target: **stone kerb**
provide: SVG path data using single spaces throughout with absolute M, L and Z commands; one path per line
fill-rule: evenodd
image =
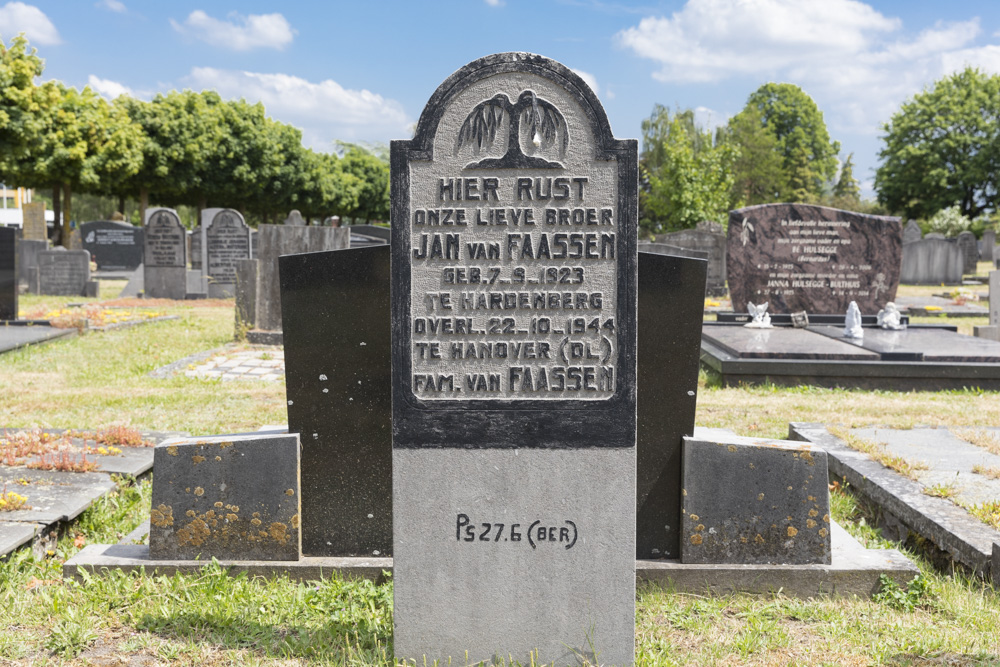
M 637 143 L 614 139 L 601 104 L 580 77 L 556 62 L 530 54 L 509 53 L 486 57 L 462 68 L 440 86 L 426 106 L 412 140 L 391 142 L 392 233 L 394 645 L 397 659 L 486 660 L 501 655 L 563 664 L 600 647 L 602 664 L 632 664 L 634 651 L 636 242 Z

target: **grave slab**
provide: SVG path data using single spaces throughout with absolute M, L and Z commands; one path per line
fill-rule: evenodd
M 168 440 L 156 446 L 154 454 L 154 479 L 149 541 L 151 558 L 159 560 L 184 560 L 207 558 L 282 561 L 296 560 L 301 556 L 299 461 L 299 439 L 297 435 L 241 434 L 206 438 Z
M 705 439 L 700 436 L 685 438 L 683 449 L 683 478 L 681 560 L 685 563 L 718 564 L 831 564 L 831 551 L 827 458 L 823 449 L 785 441 L 735 437 Z
M 0 558 L 10 553 L 16 549 L 30 542 L 40 532 L 43 527 L 42 525 L 29 522 L 20 522 L 0 520 Z M 5 511 L 4 515 L 13 515 L 15 512 L 6 513 Z
M 793 359 L 840 360 L 878 360 L 878 354 L 851 346 L 845 342 L 833 340 L 819 335 L 809 330 L 790 328 L 750 329 L 740 326 L 712 326 L 703 328 L 703 338 L 733 355 L 749 359 L 769 359 L 774 358 Z
M 291 431 L 299 433 L 302 441 L 302 517 L 303 553 L 308 556 L 360 556 L 389 555 L 392 551 L 391 346 L 389 291 L 389 246 L 374 247 L 289 255 L 280 259 L 288 424 Z M 296 231 L 311 229 L 307 227 L 288 227 Z
M 69 521 L 75 518 L 91 505 L 93 501 L 114 489 L 116 485 L 107 474 L 34 470 L 21 467 L 5 467 L 0 467 L 0 488 L 5 484 L 27 498 L 26 502 L 32 509 L 17 510 L 16 521 L 46 524 Z M 21 484 L 18 480 L 26 480 L 28 484 Z
M 75 335 L 79 332 L 75 329 L 61 329 L 49 326 L 36 324 L 31 326 L 22 326 L 0 325 L 0 353 L 7 352 L 31 345 L 35 345 L 61 338 Z

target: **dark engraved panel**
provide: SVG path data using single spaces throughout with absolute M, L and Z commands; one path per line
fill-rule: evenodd
M 235 285 L 236 279 L 236 261 L 250 258 L 250 243 L 249 230 L 239 213 L 230 209 L 225 209 L 216 214 L 206 232 L 206 240 L 208 255 L 208 273 L 216 282 Z
M 186 242 L 184 229 L 179 219 L 173 212 L 166 210 L 160 210 L 152 214 L 146 228 L 145 251 L 144 263 L 146 268 L 161 267 L 185 267 L 185 248 Z
M 279 261 L 289 430 L 300 434 L 302 445 L 302 516 L 303 554 L 311 556 L 358 556 L 389 555 L 392 548 L 392 463 L 390 381 L 389 247 L 383 246 L 282 256 Z
M 683 436 L 693 434 L 697 393 L 702 314 L 708 261 L 704 260 L 642 252 L 638 254 L 637 456 L 637 558 L 679 558 L 681 483 L 681 448 Z
M 768 204 L 730 211 L 727 245 L 727 273 L 734 311 L 744 312 L 748 302 L 770 304 L 769 313 L 786 313 L 804 310 L 811 313 L 844 313 L 851 301 L 856 301 L 862 313 L 873 314 L 894 298 L 899 281 L 902 238 L 899 218 L 867 215 L 803 204 Z
M 100 270 L 135 270 L 143 261 L 143 229 L 126 223 L 111 221 L 92 221 L 80 225 L 80 235 L 83 249 L 90 251 L 92 259 Z
M 17 229 L 0 226 L 0 320 L 16 320 L 18 316 L 18 248 Z

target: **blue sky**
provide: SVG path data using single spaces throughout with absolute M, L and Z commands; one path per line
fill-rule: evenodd
M 870 197 L 881 127 L 904 100 L 946 74 L 969 64 L 1000 73 L 1000 3 L 970 0 L 960 2 L 820 0 L 693 0 L 651 3 L 586 0 L 469 0 L 449 2 L 309 2 L 185 0 L 83 0 L 0 2 L 0 35 L 6 40 L 24 30 L 47 64 L 43 79 L 55 78 L 75 87 L 88 85 L 109 98 L 125 92 L 144 99 L 174 89 L 215 89 L 225 97 L 262 101 L 272 117 L 302 128 L 307 146 L 332 151 L 334 139 L 377 142 L 406 137 L 432 92 L 453 70 L 481 56 L 499 51 L 529 51 L 549 56 L 580 72 L 604 102 L 617 137 L 637 137 L 654 104 L 697 109 L 704 124 L 720 124 L 741 109 L 750 93 L 768 80 L 799 84 L 820 105 L 833 138 L 842 142 L 842 157 L 854 152 L 857 176 Z

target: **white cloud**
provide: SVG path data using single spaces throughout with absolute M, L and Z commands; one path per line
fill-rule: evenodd
M 595 94 L 598 94 L 599 89 L 596 77 L 592 73 L 577 69 L 571 70 L 578 75 L 593 90 Z
M 412 133 L 412 120 L 398 102 L 367 90 L 349 90 L 332 80 L 325 80 L 317 83 L 287 74 L 270 74 L 200 67 L 192 69 L 185 82 L 195 89 L 213 89 L 225 98 L 244 98 L 249 102 L 262 101 L 269 116 L 302 129 L 304 145 L 326 152 L 332 150 L 335 138 L 350 141 L 384 141 L 394 138 L 409 138 Z
M 939 78 L 969 64 L 1000 73 L 1000 45 L 971 46 L 981 32 L 978 19 L 937 24 L 915 35 L 905 35 L 900 19 L 885 16 L 867 4 L 854 0 L 690 0 L 669 18 L 650 16 L 617 35 L 618 43 L 659 66 L 652 77 L 664 82 L 716 82 L 735 77 L 793 82 L 811 94 L 826 114 L 826 121 L 833 131 L 875 135 L 905 99 Z
M 492 7 L 500 7 L 504 5 L 504 0 L 484 0 L 484 2 L 488 5 Z
M 725 125 L 730 118 L 725 114 L 703 106 L 699 106 L 694 109 L 694 117 L 696 125 L 704 129 L 710 130 L 714 132 L 718 127 Z
M 126 13 L 127 9 L 123 2 L 119 0 L 101 0 L 95 4 L 96 7 L 103 8 L 118 13 Z
M 38 45 L 59 45 L 62 41 L 56 28 L 49 18 L 37 7 L 20 2 L 9 2 L 0 8 L 0 34 L 7 40 L 24 31 L 30 43 Z
M 179 33 L 186 34 L 212 45 L 237 51 L 244 51 L 256 48 L 270 48 L 281 50 L 292 42 L 296 32 L 280 13 L 244 16 L 234 13 L 229 14 L 228 21 L 213 18 L 201 10 L 194 10 L 182 24 L 170 18 L 170 23 Z
M 92 74 L 88 78 L 88 86 L 93 90 L 107 99 L 112 100 L 122 95 L 126 95 L 132 97 L 137 97 L 132 89 L 118 82 L 106 79 L 102 79 Z

